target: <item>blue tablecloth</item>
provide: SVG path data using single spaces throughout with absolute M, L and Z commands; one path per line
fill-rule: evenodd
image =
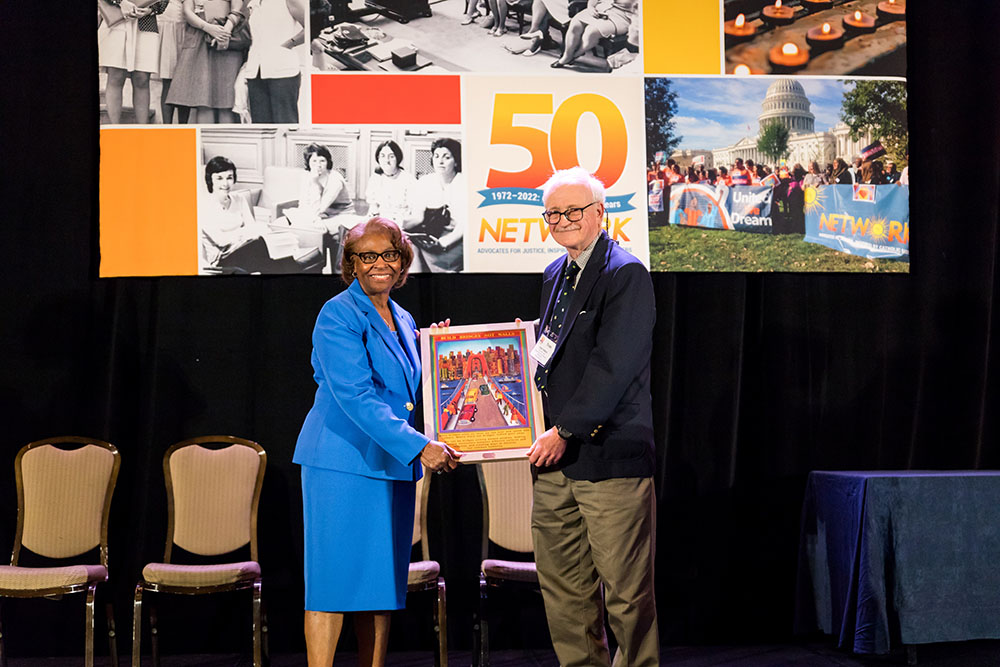
M 916 644 L 1000 637 L 1000 472 L 966 471 L 813 472 L 809 474 L 805 498 L 799 560 L 796 630 L 802 632 L 818 630 L 836 636 L 838 646 L 860 653 L 885 653 L 901 644 Z

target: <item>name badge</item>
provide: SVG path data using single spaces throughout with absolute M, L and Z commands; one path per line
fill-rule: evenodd
M 547 366 L 555 350 L 556 344 L 553 340 L 549 338 L 547 334 L 542 334 L 532 349 L 529 353 L 532 358 L 543 367 Z

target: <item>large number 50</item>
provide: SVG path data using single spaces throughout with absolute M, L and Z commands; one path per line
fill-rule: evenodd
M 601 158 L 594 175 L 609 187 L 616 183 L 624 171 L 627 155 L 627 131 L 625 121 L 618 107 L 608 98 L 592 93 L 577 94 L 563 101 L 553 114 L 553 95 L 544 93 L 499 93 L 495 95 L 490 144 L 513 145 L 526 149 L 532 158 L 529 167 L 514 173 L 490 168 L 486 184 L 488 188 L 515 187 L 538 187 L 547 179 L 553 169 L 566 169 L 579 164 L 577 133 L 579 122 L 584 114 L 591 113 L 596 117 L 600 128 Z M 514 114 L 543 114 L 552 116 L 550 133 L 534 127 L 514 125 Z

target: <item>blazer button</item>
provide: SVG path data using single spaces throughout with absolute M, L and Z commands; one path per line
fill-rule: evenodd
M 407 411 L 413 411 L 414 409 L 414 403 L 407 401 L 404 406 Z

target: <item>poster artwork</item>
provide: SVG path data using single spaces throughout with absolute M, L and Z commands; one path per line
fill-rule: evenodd
M 428 437 L 442 441 L 464 454 L 463 461 L 485 461 L 524 457 L 543 426 L 541 400 L 532 380 L 529 352 L 534 344 L 533 329 L 522 324 L 506 323 L 421 329 L 421 357 L 423 361 L 423 397 L 425 432 Z

